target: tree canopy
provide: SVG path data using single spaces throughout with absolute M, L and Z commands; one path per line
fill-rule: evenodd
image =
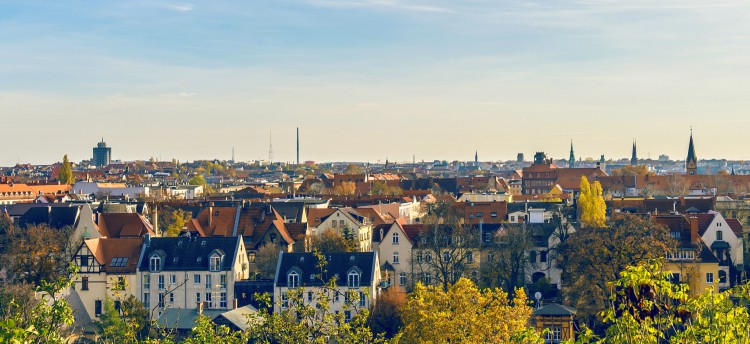
M 66 153 L 63 158 L 62 166 L 59 171 L 58 177 L 58 181 L 62 184 L 66 184 L 70 185 L 75 183 L 75 179 L 72 173 L 71 164 Z
M 580 212 L 579 217 L 581 224 L 587 227 L 602 227 L 606 226 L 606 205 L 603 197 L 601 184 L 596 180 L 592 185 L 585 176 L 582 176 L 580 186 L 580 194 L 578 198 L 578 208 Z

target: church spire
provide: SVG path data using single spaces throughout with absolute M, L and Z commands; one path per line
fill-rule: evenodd
M 633 140 L 633 144 L 632 151 L 631 160 L 630 164 L 633 166 L 637 165 L 637 155 L 636 142 L 637 141 Z
M 478 166 L 478 150 L 475 150 L 475 155 L 474 160 L 475 166 Z
M 570 150 L 569 161 L 569 168 L 574 168 L 575 166 L 575 157 L 572 140 L 571 138 Z
M 686 159 L 686 170 L 687 174 L 692 175 L 697 174 L 697 158 L 694 147 L 692 131 L 692 126 L 689 131 L 691 131 L 687 158 Z

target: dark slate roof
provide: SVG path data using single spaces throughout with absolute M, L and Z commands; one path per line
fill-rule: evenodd
M 240 241 L 243 237 L 240 236 L 236 237 L 170 237 L 152 238 L 144 240 L 144 252 L 138 267 L 142 271 L 148 271 L 150 257 L 155 253 L 163 256 L 162 266 L 162 271 L 209 271 L 209 257 L 215 250 L 219 250 L 225 254 L 220 271 L 230 271 L 234 262 L 236 257 Z
M 11 205 L 4 205 L 1 209 L 0 207 L 0 212 L 7 210 L 9 216 L 14 217 L 19 217 L 23 215 L 31 209 L 36 208 L 41 208 L 54 207 L 52 208 L 61 207 L 68 207 L 72 206 L 68 203 L 47 203 L 49 204 L 41 203 L 18 203 Z
M 719 263 L 719 261 L 713 252 L 707 247 L 705 243 L 701 242 L 701 248 L 700 252 L 699 261 L 701 263 Z
M 297 223 L 302 222 L 302 217 L 305 205 L 303 202 L 272 202 L 272 208 L 278 212 L 281 217 L 287 220 L 293 220 Z
M 720 240 L 716 240 L 718 241 L 714 241 L 711 245 L 711 249 L 713 250 L 718 249 L 730 249 L 731 247 L 726 241 Z
M 574 308 L 558 304 L 549 304 L 533 311 L 533 315 L 538 316 L 566 316 L 575 315 L 578 311 Z
M 24 227 L 30 225 L 39 225 L 43 224 L 58 229 L 68 226 L 75 226 L 78 219 L 79 207 L 35 207 L 28 210 L 24 215 L 19 218 L 18 222 L 19 226 Z
M 196 321 L 199 315 L 197 309 L 185 309 L 167 308 L 157 320 L 157 323 L 161 326 L 165 328 L 179 330 L 191 330 L 197 326 Z M 224 310 L 203 310 L 202 315 L 206 316 L 212 319 L 215 318 L 224 312 Z
M 380 276 L 374 276 L 375 270 L 376 252 L 352 252 L 328 253 L 324 255 L 327 262 L 325 269 L 326 273 L 311 279 L 311 275 L 320 273 L 317 259 L 313 253 L 292 253 L 282 252 L 280 256 L 276 274 L 276 287 L 287 287 L 287 276 L 291 271 L 296 270 L 300 275 L 300 286 L 320 286 L 327 282 L 332 278 L 337 277 L 337 284 L 340 286 L 347 286 L 347 276 L 351 269 L 357 269 L 361 273 L 360 286 L 367 286 L 372 284 L 372 280 Z

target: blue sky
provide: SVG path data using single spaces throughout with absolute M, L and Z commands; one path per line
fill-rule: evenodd
M 750 4 L 744 1 L 632 1 L 348 0 L 198 1 L 0 1 L 0 118 L 2 125 L 0 166 L 20 162 L 49 163 L 68 153 L 74 161 L 90 158 L 91 148 L 103 136 L 113 149 L 113 158 L 126 160 L 156 157 L 171 159 L 229 158 L 233 146 L 238 160 L 268 158 L 269 131 L 272 131 L 275 160 L 294 160 L 294 127 L 301 127 L 302 160 L 396 160 L 471 159 L 477 149 L 481 160 L 504 160 L 541 150 L 555 157 L 567 157 L 570 139 L 581 157 L 627 157 L 633 137 L 637 139 L 640 155 L 685 157 L 690 125 L 694 127 L 699 158 L 721 157 L 750 160 L 750 154 L 741 143 L 750 122 Z

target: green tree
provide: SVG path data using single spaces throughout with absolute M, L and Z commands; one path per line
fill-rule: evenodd
M 726 343 L 737 344 L 750 342 L 750 315 L 747 310 L 750 303 L 750 284 L 742 285 L 720 293 L 709 289 L 696 297 L 690 296 L 688 284 L 671 284 L 671 273 L 664 270 L 661 259 L 647 260 L 633 266 L 627 267 L 612 284 L 612 295 L 609 300 L 608 308 L 602 312 L 602 316 L 609 327 L 604 338 L 597 338 L 588 331 L 579 336 L 579 343 L 599 342 L 604 343 L 646 343 L 650 344 L 665 343 L 697 344 L 702 343 Z
M 536 343 L 543 343 L 542 339 L 529 325 L 532 309 L 525 294 L 522 289 L 516 289 L 514 299 L 510 301 L 506 292 L 500 289 L 491 289 L 481 290 L 470 280 L 462 278 L 446 291 L 439 287 L 427 286 L 418 283 L 405 308 L 403 315 L 404 327 L 401 333 L 401 340 L 406 343 L 509 343 L 513 342 Z
M 174 237 L 178 235 L 183 230 L 186 225 L 192 218 L 191 214 L 182 210 L 169 207 L 165 207 L 163 212 L 164 216 L 163 215 L 164 220 L 163 225 L 165 226 L 164 235 L 170 237 Z
M 345 226 L 343 235 L 336 231 L 337 230 L 330 229 L 316 235 L 312 235 L 309 240 L 310 242 L 310 251 L 315 251 L 323 253 L 342 252 L 354 252 L 359 250 L 359 246 L 353 235 L 348 227 Z
M 202 175 L 195 175 L 195 176 L 191 178 L 188 182 L 189 185 L 196 185 L 203 186 L 207 185 L 207 183 L 205 179 Z
M 392 287 L 387 289 L 378 296 L 377 302 L 372 308 L 370 321 L 372 332 L 376 334 L 384 334 L 384 337 L 389 339 L 394 337 L 399 333 L 403 326 L 402 313 L 407 302 L 406 293 Z
M 280 248 L 276 245 L 272 244 L 267 244 L 260 247 L 256 253 L 255 258 L 255 263 L 258 269 L 258 272 L 261 278 L 269 279 L 274 277 L 280 252 Z
M 353 163 L 349 163 L 351 164 L 348 164 L 343 173 L 344 174 L 354 175 L 359 174 L 363 174 L 365 169 L 361 166 Z
M 106 298 L 103 305 L 103 311 L 96 323 L 100 333 L 99 338 L 104 343 L 127 342 L 133 342 L 136 340 L 134 332 L 129 331 L 128 327 L 121 317 L 118 309 L 115 308 L 115 304 L 113 298 Z
M 607 283 L 616 279 L 625 268 L 643 261 L 662 257 L 676 248 L 676 242 L 671 237 L 668 229 L 643 217 L 623 213 L 610 224 L 610 228 L 588 227 L 580 229 L 571 235 L 563 253 L 566 259 L 562 262 L 564 273 L 563 278 L 566 282 L 564 292 L 578 310 L 578 317 L 593 327 L 601 325 L 600 320 L 596 318 L 596 314 L 604 309 L 609 294 Z
M 70 162 L 69 162 L 67 154 L 64 154 L 62 165 L 59 171 L 58 177 L 58 181 L 62 184 L 66 184 L 70 185 L 75 183 L 75 179 L 72 173 L 71 166 Z
M 194 327 L 189 337 L 184 340 L 183 343 L 188 344 L 220 343 L 237 344 L 243 344 L 248 343 L 249 333 L 242 331 L 232 331 L 227 326 L 214 324 L 210 318 L 200 314 L 196 321 L 196 327 Z
M 51 282 L 67 274 L 66 269 L 70 255 L 72 255 L 73 248 L 68 237 L 73 230 L 69 227 L 62 230 L 53 229 L 45 225 L 30 225 L 25 228 L 13 226 L 7 236 L 6 252 L 0 258 L 0 262 L 6 270 L 9 281 L 13 283 L 27 283 L 40 287 L 44 281 Z
M 592 185 L 585 176 L 581 176 L 580 193 L 578 199 L 579 218 L 582 225 L 588 227 L 602 227 L 606 226 L 606 205 L 602 193 L 602 189 L 600 183 L 597 181 Z

